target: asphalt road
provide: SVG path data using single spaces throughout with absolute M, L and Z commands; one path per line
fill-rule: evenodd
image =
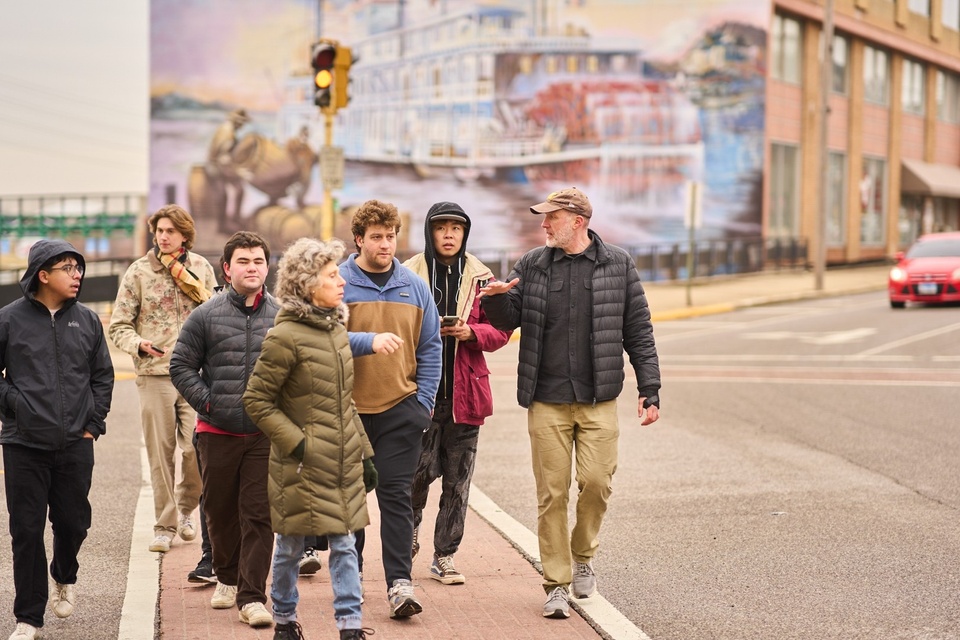
M 883 292 L 747 309 L 725 314 L 657 324 L 656 330 L 664 379 L 662 420 L 653 427 L 639 427 L 632 378 L 620 403 L 621 435 L 620 464 L 597 558 L 601 594 L 654 640 L 809 638 L 960 638 L 960 473 L 960 435 L 954 409 L 960 387 L 960 308 L 913 308 L 891 311 Z M 495 416 L 483 427 L 475 483 L 513 517 L 535 532 L 536 507 L 524 413 L 512 400 L 517 346 L 513 343 L 490 358 L 497 403 Z

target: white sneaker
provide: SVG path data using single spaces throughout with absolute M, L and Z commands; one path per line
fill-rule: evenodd
M 574 562 L 573 577 L 571 587 L 572 595 L 576 598 L 587 598 L 592 596 L 597 593 L 597 584 L 596 575 L 592 566 L 592 562 L 583 563 Z
M 169 552 L 172 540 L 170 536 L 165 535 L 157 535 L 149 547 L 149 551 L 154 552 Z
M 59 618 L 67 618 L 73 613 L 76 602 L 76 592 L 75 585 L 71 584 L 60 584 L 55 582 L 53 592 L 51 596 L 51 603 L 54 614 Z
M 252 602 L 243 606 L 239 613 L 239 620 L 254 628 L 259 627 L 267 627 L 272 625 L 273 621 L 272 615 L 267 611 L 263 603 L 257 602 Z
M 180 516 L 177 534 L 185 541 L 191 541 L 195 539 L 196 535 L 196 529 L 191 517 L 188 513 Z
M 569 618 L 569 596 L 566 588 L 562 586 L 557 586 L 548 595 L 548 597 L 543 607 L 543 617 L 548 618 L 564 619 Z
M 236 603 L 237 586 L 233 585 L 228 585 L 218 582 L 214 594 L 211 599 L 211 607 L 214 609 L 228 609 L 234 607 Z
M 40 629 L 27 623 L 19 622 L 13 632 L 9 637 L 9 640 L 35 640 L 41 638 Z

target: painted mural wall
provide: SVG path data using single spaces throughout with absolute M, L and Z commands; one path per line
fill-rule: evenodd
M 356 61 L 351 69 L 350 104 L 335 117 L 334 140 L 347 157 L 343 188 L 335 192 L 338 236 L 347 237 L 349 211 L 370 197 L 394 202 L 406 216 L 409 249 L 422 248 L 422 219 L 432 202 L 458 201 L 472 217 L 471 249 L 523 250 L 543 243 L 538 221 L 527 208 L 558 188 L 577 186 L 589 195 L 596 211 L 590 225 L 606 239 L 625 246 L 683 239 L 686 183 L 692 180 L 703 184 L 703 238 L 757 237 L 761 232 L 765 59 L 769 4 L 756 0 L 631 1 L 627 0 L 330 0 L 323 2 L 297 0 L 151 0 L 151 160 L 150 211 L 172 200 L 188 206 L 198 220 L 198 248 L 215 254 L 228 234 L 242 228 L 261 231 L 279 248 L 301 235 L 318 234 L 322 188 L 317 155 L 325 130 L 313 101 L 308 47 L 319 35 L 351 46 Z

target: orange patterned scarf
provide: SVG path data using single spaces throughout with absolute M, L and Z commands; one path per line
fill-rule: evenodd
M 186 266 L 186 250 L 182 247 L 177 251 L 171 254 L 162 254 L 157 246 L 156 251 L 157 257 L 170 272 L 175 282 L 183 293 L 199 304 L 203 303 L 211 297 L 211 293 L 206 290 L 203 284 Z

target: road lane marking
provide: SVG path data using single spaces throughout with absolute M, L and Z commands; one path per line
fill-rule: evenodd
M 141 483 L 131 538 L 126 590 L 121 613 L 118 640 L 153 640 L 156 623 L 160 573 L 160 554 L 149 552 L 148 548 L 153 536 L 154 508 L 153 493 L 145 445 L 141 436 L 140 447 Z
M 682 375 L 669 377 L 670 382 L 715 382 L 719 383 L 728 382 L 765 384 L 796 384 L 846 386 L 893 386 L 916 387 L 960 387 L 960 381 L 920 381 L 888 379 L 884 380 L 854 380 L 830 378 L 824 379 L 775 378 L 767 377 L 740 377 L 713 375 Z
M 745 339 L 775 341 L 794 340 L 807 344 L 825 345 L 844 344 L 859 341 L 878 333 L 876 328 L 864 327 L 846 330 L 815 332 L 789 331 L 777 331 L 745 333 L 741 336 Z
M 535 566 L 540 563 L 538 537 L 504 511 L 475 485 L 471 483 L 469 505 L 480 517 L 497 530 Z M 604 635 L 612 640 L 651 640 L 649 636 L 636 626 L 601 595 L 598 594 L 586 599 L 570 599 L 571 606 L 595 629 L 601 630 Z
M 860 363 L 883 362 L 895 362 L 900 363 L 923 362 L 923 357 L 907 355 L 886 355 L 868 356 L 844 354 L 720 354 L 700 355 L 678 354 L 660 354 L 660 360 L 661 364 L 676 362 L 774 362 L 778 363 L 791 362 L 856 362 Z M 960 361 L 960 356 L 955 357 L 943 356 L 932 356 L 931 361 Z
M 857 355 L 873 355 L 894 349 L 909 344 L 922 341 L 926 339 L 955 331 L 960 330 L 960 323 L 955 323 L 943 327 L 884 344 L 861 352 Z
M 939 386 L 952 386 L 960 383 L 960 370 L 956 369 L 880 368 L 867 368 L 837 367 L 831 368 L 798 366 L 794 367 L 729 367 L 708 365 L 696 366 L 663 367 L 663 377 L 671 379 L 692 378 L 717 378 L 743 380 L 756 378 L 769 380 L 782 379 L 793 381 L 815 381 L 846 382 L 858 384 L 879 381 L 887 381 L 918 384 L 933 384 Z

